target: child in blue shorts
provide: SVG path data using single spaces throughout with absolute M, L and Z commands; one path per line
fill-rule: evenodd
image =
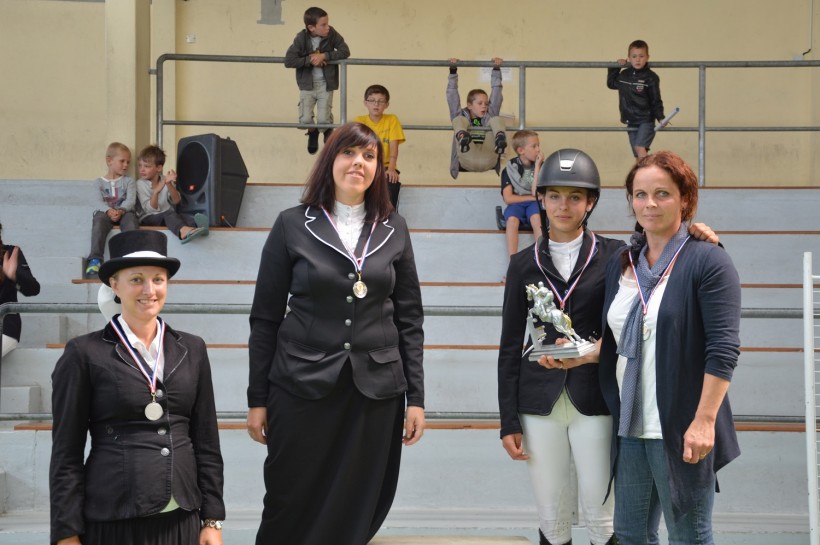
M 507 206 L 503 213 L 506 221 L 506 234 L 508 255 L 511 256 L 518 252 L 518 236 L 520 224 L 531 226 L 536 241 L 542 236 L 542 230 L 540 208 L 534 192 L 534 185 L 533 181 L 537 179 L 539 169 L 544 160 L 540 147 L 539 137 L 535 132 L 527 130 L 520 130 L 513 134 L 512 145 L 518 157 L 509 161 L 501 175 L 501 191 L 503 200 Z
M 655 135 L 654 120 L 664 120 L 664 109 L 660 91 L 660 80 L 656 73 L 649 68 L 648 44 L 642 40 L 635 40 L 628 47 L 628 59 L 618 59 L 618 67 L 608 68 L 607 87 L 618 91 L 621 122 L 627 125 L 630 144 L 634 157 L 639 158 L 647 155 Z M 628 64 L 628 68 L 620 69 Z

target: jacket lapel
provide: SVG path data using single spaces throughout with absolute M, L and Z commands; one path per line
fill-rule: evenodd
M 352 259 L 340 238 L 339 235 L 322 210 L 312 206 L 308 206 L 305 211 L 305 226 L 309 233 L 319 241 L 352 261 Z
M 372 235 L 368 249 L 367 256 L 371 255 L 383 247 L 394 233 L 396 229 L 390 225 L 389 218 L 381 222 L 377 223 Z M 371 229 L 369 225 L 365 224 L 356 252 L 358 256 L 363 252 L 366 241 Z

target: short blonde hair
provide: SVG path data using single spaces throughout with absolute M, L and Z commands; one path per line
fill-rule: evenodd
M 513 150 L 517 153 L 518 148 L 524 147 L 526 144 L 528 139 L 532 137 L 538 138 L 538 134 L 536 132 L 529 130 L 519 130 L 514 133 L 512 139 L 512 144 Z
M 125 145 L 119 142 L 113 142 L 108 145 L 106 153 L 106 158 L 112 158 L 116 156 L 120 153 L 131 155 L 130 149 Z

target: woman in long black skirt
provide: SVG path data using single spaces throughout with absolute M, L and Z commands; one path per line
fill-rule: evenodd
M 203 339 L 171 328 L 159 316 L 166 299 L 168 281 L 181 265 L 177 259 L 166 257 L 167 237 L 158 231 L 140 230 L 118 234 L 109 241 L 111 259 L 101 266 L 98 277 L 110 287 L 122 307 L 104 329 L 70 340 L 53 373 L 53 442 L 50 472 L 51 542 L 60 545 L 222 545 L 221 526 L 226 513 L 222 497 L 223 473 L 210 366 Z M 91 433 L 91 451 L 84 461 L 86 438 Z
M 391 208 L 382 163 L 382 148 L 376 135 L 364 125 L 352 123 L 336 129 L 324 148 L 307 182 L 301 205 L 280 213 L 263 249 L 251 314 L 248 432 L 254 440 L 267 445 L 268 453 L 264 468 L 266 492 L 257 545 L 325 545 L 331 543 L 364 545 L 375 535 L 389 511 L 396 489 L 402 443 L 410 446 L 419 440 L 424 430 L 422 301 L 407 225 Z

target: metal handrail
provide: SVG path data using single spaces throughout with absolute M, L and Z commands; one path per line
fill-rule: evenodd
M 700 186 L 705 186 L 705 138 L 707 132 L 820 132 L 820 126 L 733 126 L 711 127 L 706 125 L 706 69 L 749 68 L 801 68 L 820 67 L 820 60 L 800 60 L 796 61 L 694 61 L 652 62 L 653 68 L 698 69 L 698 123 L 696 127 L 666 127 L 664 131 L 698 133 L 698 174 Z M 164 115 L 164 62 L 172 61 L 284 64 L 285 57 L 221 55 L 163 54 L 158 57 L 155 72 L 156 78 L 156 143 L 163 148 L 163 130 L 165 126 L 255 127 L 278 128 L 303 128 L 303 124 L 279 122 L 246 122 L 203 120 L 165 120 Z M 518 69 L 519 81 L 519 127 L 542 132 L 620 132 L 628 130 L 623 127 L 602 126 L 596 127 L 569 126 L 565 127 L 531 126 L 526 125 L 526 75 L 528 69 L 596 69 L 616 67 L 614 62 L 534 61 L 504 61 L 503 66 Z M 442 60 L 374 59 L 349 59 L 329 62 L 340 65 L 340 123 L 347 122 L 347 66 L 378 66 L 449 67 L 450 62 Z M 432 125 L 419 125 L 410 124 L 402 126 L 406 130 L 453 130 L 450 124 Z M 459 61 L 458 67 L 493 67 L 492 61 Z M 318 124 L 317 128 L 331 128 L 333 124 Z
M 17 303 L 0 304 L 0 337 L 3 331 L 3 319 L 8 314 L 21 313 L 58 314 L 80 313 L 95 314 L 100 311 L 98 305 L 93 303 Z M 251 305 L 193 303 L 195 304 L 168 304 L 163 307 L 163 314 L 250 314 Z M 463 316 L 484 317 L 501 316 L 502 308 L 497 306 L 423 306 L 424 316 L 443 316 L 448 317 Z M 741 310 L 741 318 L 748 318 L 798 319 L 803 317 L 803 309 L 773 308 L 747 308 Z M 0 352 L 0 374 L 2 371 L 2 356 Z M 820 319 L 820 312 L 815 317 Z

